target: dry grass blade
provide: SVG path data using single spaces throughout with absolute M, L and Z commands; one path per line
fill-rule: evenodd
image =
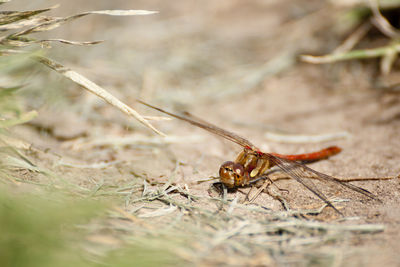
M 160 121 L 168 121 L 172 120 L 172 119 L 168 117 L 154 116 L 143 116 L 143 118 L 147 119 L 145 120 Z
M 74 71 L 56 62 L 44 57 L 37 56 L 35 59 L 50 68 L 56 71 L 64 76 L 69 79 L 83 87 L 83 88 L 105 100 L 105 101 L 114 106 L 126 114 L 135 118 L 144 125 L 152 130 L 156 133 L 162 136 L 166 135 L 158 130 L 147 121 L 137 112 L 122 102 L 104 89 L 99 86 L 85 77 Z
M 91 14 L 101 14 L 115 16 L 123 16 L 142 15 L 149 15 L 158 13 L 158 11 L 140 10 L 103 10 L 99 11 L 92 11 L 83 13 L 86 15 Z
M 100 11 L 91 11 L 78 14 L 67 17 L 61 18 L 49 18 L 50 20 L 22 31 L 10 35 L 6 38 L 12 38 L 33 33 L 51 30 L 60 26 L 69 21 L 83 17 L 91 14 L 95 14 L 115 16 L 121 16 L 144 15 L 148 15 L 157 13 L 157 11 L 137 10 L 102 10 Z
M 62 39 L 44 39 L 42 40 L 34 41 L 34 43 L 39 43 L 54 42 L 58 42 L 66 44 L 75 45 L 94 45 L 103 42 L 102 40 L 96 41 L 73 41 Z
M 356 59 L 360 59 L 380 57 L 384 56 L 395 51 L 397 54 L 400 50 L 400 44 L 396 43 L 391 45 L 377 48 L 373 49 L 367 49 L 353 50 L 348 52 L 331 54 L 320 56 L 303 55 L 300 57 L 302 61 L 315 64 L 321 64 L 332 63 L 340 61 Z
M 372 232 L 372 233 L 376 232 L 380 232 L 385 230 L 385 226 L 382 224 L 366 224 L 358 225 L 360 224 L 352 225 L 347 225 L 331 224 L 309 221 L 297 221 L 293 222 L 289 222 L 285 225 L 288 227 L 292 225 L 296 227 L 314 228 L 324 230 L 348 231 L 355 232 Z M 278 223 L 279 227 L 280 226 L 285 223 Z
M 171 205 L 167 208 L 161 208 L 156 210 L 152 212 L 141 214 L 137 217 L 142 218 L 149 218 L 154 217 L 168 215 L 166 214 L 173 213 L 176 209 L 177 211 L 177 207 L 173 205 Z
M 44 22 L 47 21 L 47 17 L 43 16 L 38 16 L 40 17 L 34 17 L 27 19 L 22 20 L 17 22 L 3 25 L 0 26 L 0 31 L 5 31 L 17 29 L 30 26 L 39 24 Z
M 18 32 L 10 33 L 0 38 L 0 43 L 4 45 L 19 46 L 26 46 L 35 43 L 40 43 L 52 41 L 62 42 L 63 43 L 77 45 L 92 45 L 100 42 L 101 41 L 87 42 L 77 42 L 60 39 L 37 40 L 25 37 L 29 34 L 52 30 L 68 22 L 88 15 L 95 14 L 100 15 L 121 16 L 148 15 L 157 13 L 157 11 L 137 10 L 111 10 L 89 11 L 66 17 L 50 17 L 50 16 L 38 18 L 29 18 L 49 10 L 56 8 L 56 6 L 50 8 L 23 12 L 11 11 L 5 11 L 0 13 L 4 15 L 0 19 L 0 27 L 0 31 L 7 31 L 13 29 L 18 29 L 27 26 L 29 27 Z
M 49 8 L 23 12 L 15 11 L 1 11 L 0 14 L 3 17 L 0 17 L 0 25 L 9 24 L 17 21 L 24 20 L 28 19 L 28 18 L 39 14 L 50 10 L 58 7 L 58 5 Z

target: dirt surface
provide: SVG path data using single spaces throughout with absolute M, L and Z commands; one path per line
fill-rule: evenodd
M 342 42 L 336 31 L 328 32 L 336 17 L 323 16 L 338 7 L 316 1 L 307 1 L 309 8 L 303 8 L 300 1 L 253 1 L 244 5 L 239 1 L 209 1 L 201 4 L 195 1 L 183 1 L 167 4 L 162 1 L 113 1 L 86 1 L 83 8 L 65 2 L 63 15 L 86 10 L 124 8 L 159 10 L 160 15 L 131 18 L 89 18 L 76 22 L 56 33 L 70 39 L 109 39 L 102 46 L 76 49 L 64 46 L 54 48 L 54 57 L 95 81 L 144 115 L 162 116 L 161 114 L 135 103 L 135 98 L 141 98 L 164 109 L 174 111 L 188 110 L 198 117 L 245 137 L 266 152 L 289 154 L 312 152 L 331 145 L 340 146 L 343 150 L 340 154 L 309 166 L 313 169 L 340 178 L 394 177 L 390 180 L 369 180 L 352 182 L 378 196 L 381 201 L 371 200 L 340 188 L 317 184 L 330 199 L 339 198 L 348 200 L 334 204 L 349 220 L 343 220 L 330 208 L 325 208 L 321 214 L 300 216 L 301 220 L 345 224 L 382 224 L 385 230 L 369 234 L 356 233 L 340 238 L 341 242 L 327 241 L 317 248 L 305 247 L 303 258 L 315 249 L 320 253 L 336 251 L 337 255 L 331 266 L 400 266 L 400 210 L 399 179 L 400 137 L 400 100 L 399 95 L 381 93 L 372 80 L 376 73 L 377 61 L 340 63 L 328 66 L 314 65 L 288 60 L 302 53 L 326 53 Z M 69 82 L 65 86 L 55 92 L 67 97 L 57 105 L 32 102 L 32 107 L 39 108 L 39 117 L 30 124 L 16 128 L 16 134 L 33 145 L 32 156 L 37 164 L 52 168 L 74 183 L 90 187 L 96 182 L 102 181 L 110 185 L 121 185 L 136 179 L 150 183 L 165 183 L 172 180 L 174 185 L 189 189 L 194 196 L 209 196 L 211 182 L 197 183 L 217 174 L 220 164 L 235 157 L 242 147 L 181 121 L 156 121 L 152 123 L 169 136 L 169 144 L 126 116 Z M 295 180 L 281 179 L 276 182 L 291 210 L 318 209 L 323 203 Z M 346 137 L 317 143 L 308 142 L 295 144 L 271 141 L 266 137 L 266 133 L 301 135 L 315 135 L 346 132 Z M 233 265 L 263 264 L 268 265 L 324 265 L 324 261 L 299 263 L 295 257 L 281 263 L 278 256 L 262 260 L 265 252 L 255 249 L 237 262 L 224 262 Z M 264 191 L 253 204 L 273 212 L 284 211 L 281 202 Z M 238 198 L 241 203 L 250 188 L 245 188 L 238 192 L 229 194 L 228 199 Z M 238 215 L 250 220 L 264 215 L 240 210 Z M 399 78 L 399 70 L 394 68 L 384 81 L 393 82 Z M 228 257 L 236 252 L 217 247 L 215 253 Z M 209 203 L 200 200 L 196 208 L 208 208 Z M 108 164 L 100 169 L 88 168 L 94 164 Z M 208 259 L 200 264 L 222 264 L 218 260 L 213 262 Z M 268 65 L 273 59 L 279 71 Z M 128 211 L 135 207 L 133 203 L 127 206 Z M 279 60 L 288 62 L 281 67 Z M 317 25 L 313 22 L 326 18 Z M 151 224 L 157 227 L 157 218 Z M 167 223 L 161 219 L 159 225 Z

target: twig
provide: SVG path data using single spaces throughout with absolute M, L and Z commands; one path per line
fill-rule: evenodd
M 400 34 L 400 32 L 390 24 L 390 23 L 381 13 L 379 9 L 379 1 L 377 0 L 369 0 L 369 2 L 371 9 L 373 13 L 373 16 L 371 20 L 374 25 L 385 35 L 393 39 L 398 38 L 399 38 Z
M 366 22 L 360 25 L 340 46 L 338 46 L 333 52 L 333 54 L 339 53 L 346 52 L 354 48 L 354 47 L 366 34 L 371 28 L 371 26 L 372 26 L 370 22 Z

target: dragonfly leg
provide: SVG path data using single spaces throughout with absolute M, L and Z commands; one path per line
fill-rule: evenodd
M 275 193 L 277 192 L 272 193 L 271 191 L 268 191 L 268 194 L 272 196 L 275 199 L 279 201 L 284 209 L 284 210 L 289 211 L 291 210 L 289 206 L 289 205 L 286 200 L 280 193 Z
M 253 190 L 257 188 L 253 185 L 249 185 L 251 186 L 250 190 L 246 193 L 243 192 L 243 193 L 245 196 L 244 200 L 243 200 L 242 204 L 247 204 L 251 203 L 249 196 L 251 195 L 252 191 L 255 191 Z
M 263 185 L 259 188 L 257 192 L 254 196 L 249 202 L 250 202 L 254 201 L 257 196 L 264 190 L 267 189 L 267 193 L 272 197 L 280 202 L 286 211 L 290 211 L 290 208 L 286 200 L 279 192 L 280 191 L 290 192 L 288 190 L 284 189 L 282 189 L 275 184 L 274 182 L 267 174 L 271 173 L 269 171 L 268 173 L 261 176 L 256 180 L 266 179 Z M 272 189 L 269 185 L 274 185 L 275 188 L 278 189 L 278 193 L 277 191 Z
M 262 186 L 259 188 L 258 189 L 254 195 L 250 200 L 249 198 L 249 203 L 253 202 L 258 196 L 263 191 L 273 183 L 271 179 L 267 176 L 262 179 L 266 179 L 265 180 Z

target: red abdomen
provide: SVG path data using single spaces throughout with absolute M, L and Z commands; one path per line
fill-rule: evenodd
M 316 152 L 308 153 L 293 155 L 283 155 L 275 153 L 270 153 L 275 156 L 293 161 L 311 162 L 320 160 L 325 159 L 331 156 L 338 154 L 342 149 L 336 146 L 333 146 L 326 148 Z

